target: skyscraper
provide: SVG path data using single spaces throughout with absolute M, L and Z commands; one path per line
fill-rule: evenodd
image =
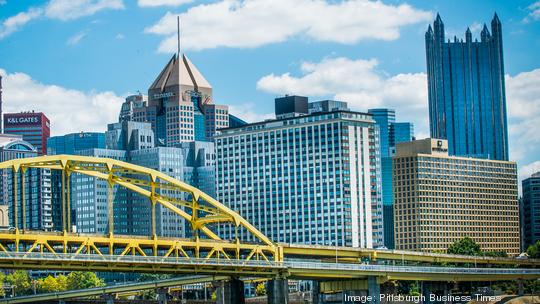
M 217 199 L 239 213 L 274 241 L 282 242 L 361 247 L 372 247 L 374 242 L 372 215 L 372 191 L 376 190 L 377 181 L 373 180 L 372 151 L 378 150 L 378 140 L 374 134 L 374 122 L 369 114 L 347 111 L 319 112 L 307 114 L 307 98 L 290 98 L 289 100 L 276 99 L 276 115 L 282 118 L 221 130 L 216 137 L 216 169 Z M 227 238 L 234 235 L 233 227 L 221 227 L 220 234 Z M 239 231 L 239 236 L 249 241 L 250 235 L 244 231 Z
M 394 249 L 393 191 L 392 186 L 392 157 L 395 152 L 395 147 L 397 143 L 411 141 L 414 136 L 413 124 L 408 122 L 395 122 L 395 109 L 379 108 L 377 109 L 369 109 L 368 112 L 373 115 L 376 125 L 379 130 L 380 144 L 379 143 L 380 150 L 381 168 L 383 215 L 384 245 L 390 249 Z
M 522 188 L 523 194 L 521 202 L 522 220 L 521 220 L 523 239 L 523 249 L 525 249 L 529 246 L 540 240 L 540 172 L 536 172 L 526 179 L 522 180 Z
M 4 132 L 7 134 L 13 134 L 22 135 L 24 140 L 32 144 L 37 150 L 39 156 L 47 153 L 47 141 L 50 136 L 50 122 L 43 112 L 33 112 L 9 113 L 4 114 Z
M 465 36 L 465 41 L 456 37 L 451 41 L 445 42 L 444 24 L 438 14 L 432 29 L 431 24 L 425 35 L 429 101 L 430 129 L 431 137 L 444 139 L 448 140 L 450 155 L 478 157 L 497 160 L 508 160 L 508 139 L 502 37 L 500 21 L 496 13 L 491 23 L 491 34 L 485 24 L 480 35 L 480 40 L 473 40 L 471 30 L 467 29 Z
M 22 229 L 24 220 L 26 229 L 43 230 L 49 231 L 53 229 L 51 187 L 51 170 L 47 169 L 31 168 L 18 170 L 16 180 L 14 177 L 12 170 L 0 170 L 0 198 L 3 205 L 11 202 L 8 207 L 9 213 L 10 226 Z M 21 158 L 36 157 L 38 153 L 36 148 L 28 142 L 23 140 L 21 135 L 10 135 L 0 134 L 0 162 Z M 14 209 L 14 189 L 15 180 L 17 183 L 17 201 L 15 202 L 17 207 L 17 213 Z M 25 209 L 22 208 L 22 194 L 24 190 L 25 197 Z M 23 177 L 25 186 L 23 190 Z
M 185 55 L 175 54 L 160 73 L 148 90 L 148 102 L 138 106 L 126 100 L 125 109 L 120 116 L 126 118 L 132 112 L 132 120 L 151 123 L 157 145 L 172 147 L 184 142 L 197 141 L 211 141 L 216 129 L 228 127 L 228 106 L 213 104 L 212 93 L 212 87 L 191 61 Z
M 399 144 L 398 143 L 393 161 L 394 171 L 394 197 L 395 240 L 396 250 L 414 250 L 428 252 L 445 250 L 454 242 L 465 237 L 470 237 L 486 251 L 504 251 L 510 255 L 519 254 L 520 247 L 519 226 L 519 209 L 517 195 L 517 168 L 514 162 L 466 157 L 449 156 L 447 141 L 428 138 Z

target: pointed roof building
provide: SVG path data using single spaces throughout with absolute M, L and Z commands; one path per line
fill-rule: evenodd
M 202 74 L 196 67 L 187 57 L 184 53 L 179 60 L 178 54 L 174 54 L 172 57 L 149 88 L 149 92 L 156 94 L 170 92 L 179 88 L 183 94 L 186 91 L 194 91 L 205 95 L 209 93 L 211 96 L 212 87 Z

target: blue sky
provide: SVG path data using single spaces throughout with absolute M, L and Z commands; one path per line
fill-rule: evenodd
M 502 21 L 510 130 L 511 158 L 517 161 L 523 176 L 540 168 L 540 135 L 534 131 L 540 123 L 540 1 L 394 1 L 370 2 L 366 1 L 256 0 L 197 1 L 181 0 L 70 0 L 30 1 L 0 0 L 0 72 L 4 77 L 4 100 L 7 111 L 42 110 L 50 117 L 54 135 L 85 130 L 104 130 L 107 122 L 115 121 L 122 98 L 139 90 L 144 93 L 175 50 L 176 14 L 182 17 L 182 49 L 214 87 L 214 99 L 216 103 L 231 105 L 232 112 L 251 121 L 271 116 L 274 97 L 287 93 L 308 95 L 313 100 L 321 98 L 336 98 L 348 101 L 354 110 L 365 111 L 370 107 L 396 107 L 398 120 L 410 120 L 415 123 L 418 137 L 428 137 L 427 100 L 425 78 L 424 32 L 438 11 L 442 16 L 448 37 L 456 34 L 460 39 L 468 25 L 476 38 L 482 23 L 489 24 L 495 10 Z

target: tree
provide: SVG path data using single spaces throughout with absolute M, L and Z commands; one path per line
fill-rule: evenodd
M 37 287 L 39 292 L 48 293 L 64 291 L 66 291 L 68 286 L 67 281 L 67 277 L 63 275 L 60 275 L 56 277 L 50 275 L 45 278 L 42 278 L 37 281 Z
M 5 297 L 4 280 L 5 282 L 6 275 L 5 277 L 4 273 L 0 272 L 0 297 Z
M 266 288 L 264 283 L 260 283 L 256 285 L 256 287 L 255 292 L 257 296 L 262 296 L 267 294 Z
M 85 289 L 97 287 L 105 286 L 104 281 L 100 278 L 93 272 L 86 272 L 76 271 L 70 273 L 67 277 L 67 289 L 71 290 L 80 289 Z
M 448 247 L 447 252 L 449 254 L 454 254 L 465 255 L 478 256 L 482 255 L 482 252 L 480 246 L 474 242 L 475 241 L 468 237 L 465 237 L 461 239 L 456 241 L 451 245 Z
M 6 276 L 6 282 L 11 285 L 14 290 L 14 294 L 17 295 L 22 295 L 29 294 L 31 290 L 31 283 L 30 278 L 27 271 L 22 270 L 18 270 L 13 273 Z
M 529 246 L 527 250 L 527 253 L 530 258 L 540 258 L 540 240 L 534 244 Z

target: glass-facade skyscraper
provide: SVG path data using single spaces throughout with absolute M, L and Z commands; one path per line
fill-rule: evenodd
M 521 201 L 521 226 L 523 241 L 523 250 L 526 250 L 529 245 L 531 245 L 540 240 L 540 172 L 536 172 L 526 179 L 522 180 L 522 189 L 523 195 Z
M 384 245 L 390 249 L 394 249 L 394 231 L 393 204 L 392 173 L 392 157 L 395 152 L 396 143 L 412 141 L 414 137 L 414 131 L 413 124 L 409 122 L 395 122 L 396 115 L 394 109 L 382 108 L 368 109 L 369 114 L 372 114 L 379 132 L 380 140 L 381 177 L 382 183 L 382 189 Z
M 496 13 L 491 23 L 491 34 L 485 24 L 480 35 L 480 40 L 473 40 L 471 30 L 467 29 L 465 36 L 465 40 L 454 37 L 453 41 L 445 41 L 444 24 L 438 14 L 432 29 L 431 24 L 425 35 L 427 66 L 430 122 L 430 129 L 431 137 L 449 140 L 449 155 L 477 157 L 498 160 L 508 160 L 508 141 L 506 104 L 501 23 Z

